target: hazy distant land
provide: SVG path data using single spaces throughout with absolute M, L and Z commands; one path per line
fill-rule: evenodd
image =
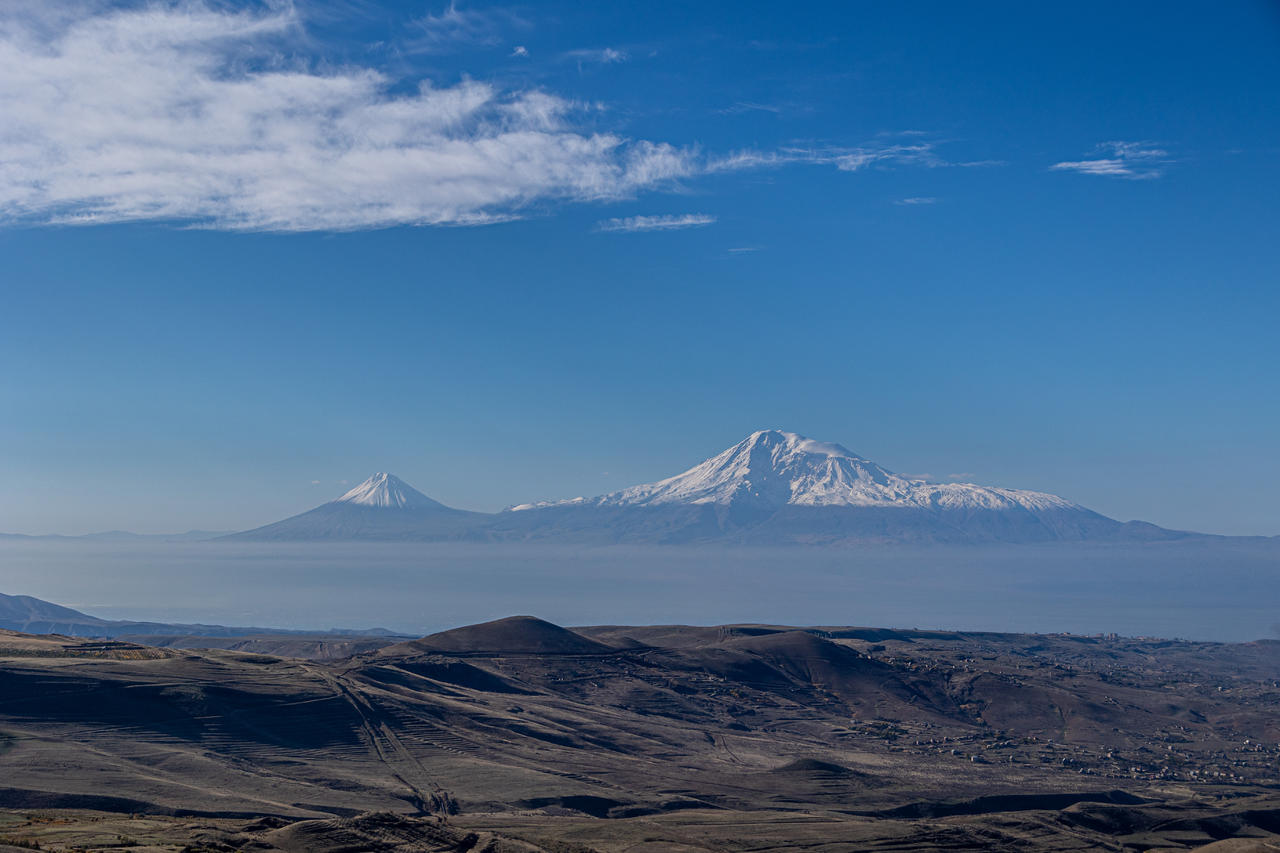
M 5 593 L 34 595 L 104 618 L 321 630 L 381 627 L 415 636 L 464 622 L 534 611 L 562 624 L 607 621 L 625 624 L 737 622 L 818 623 L 1040 632 L 1064 631 L 1243 641 L 1275 636 L 1280 585 L 1280 549 L 1271 543 L 1170 542 L 1135 545 L 1049 544 L 1045 545 L 857 548 L 595 547 L 388 543 L 124 543 L 12 540 L 0 543 Z

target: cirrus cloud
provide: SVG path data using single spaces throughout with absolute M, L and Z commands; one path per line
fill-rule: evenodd
M 529 27 L 529 23 L 510 10 L 493 8 L 484 11 L 460 8 L 456 2 L 450 2 L 439 14 L 428 13 L 411 23 L 411 32 L 403 47 L 409 52 L 443 52 L 467 45 L 495 45 L 502 41 L 501 33 L 504 29 Z
M 630 232 L 675 230 L 709 225 L 717 222 L 717 217 L 707 214 L 682 214 L 680 215 L 642 215 L 630 217 L 606 219 L 597 223 L 596 230 L 603 232 Z
M 861 145 L 849 147 L 811 147 L 791 146 L 773 150 L 746 149 L 708 160 L 705 167 L 708 172 L 780 167 L 794 164 L 833 165 L 840 171 L 857 172 L 873 168 L 887 170 L 905 167 L 929 168 L 950 168 L 991 167 L 1005 165 L 999 160 L 958 161 L 946 158 L 938 151 L 939 142 L 917 138 L 925 135 L 918 131 L 907 131 Z M 892 137 L 907 137 L 911 142 L 895 142 Z
M 629 60 L 629 54 L 624 50 L 608 47 L 597 49 L 578 49 L 569 51 L 563 54 L 564 58 L 581 63 L 589 62 L 607 65 L 625 62 Z
M 1169 161 L 1169 153 L 1150 142 L 1107 141 L 1098 145 L 1095 151 L 1109 155 L 1093 159 L 1060 162 L 1050 166 L 1051 171 L 1070 171 L 1089 175 L 1117 177 L 1133 180 L 1152 179 L 1160 177 Z

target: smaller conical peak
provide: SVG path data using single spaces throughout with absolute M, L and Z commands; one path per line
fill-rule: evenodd
M 439 507 L 444 506 L 420 492 L 393 474 L 382 472 L 375 474 L 339 498 L 336 502 L 383 508 L 414 508 Z

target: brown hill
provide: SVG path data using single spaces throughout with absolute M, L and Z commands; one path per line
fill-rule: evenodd
M 454 629 L 430 635 L 421 639 L 388 647 L 382 651 L 384 655 L 392 656 L 410 651 L 421 652 L 427 651 L 463 655 L 489 654 L 530 655 L 595 655 L 612 653 L 613 648 L 536 617 L 520 615 Z

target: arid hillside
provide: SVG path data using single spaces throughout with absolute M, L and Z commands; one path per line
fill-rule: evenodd
M 981 850 L 1190 849 L 1231 838 L 1233 851 L 1280 833 L 1280 675 L 1280 643 L 1218 644 L 1139 639 L 748 625 L 562 628 L 531 617 L 513 617 L 323 662 L 230 650 L 181 651 L 120 642 L 0 633 L 0 806 L 8 810 L 0 838 L 58 850 L 106 844 L 90 840 L 109 824 L 117 836 L 164 849 L 530 850 Z

